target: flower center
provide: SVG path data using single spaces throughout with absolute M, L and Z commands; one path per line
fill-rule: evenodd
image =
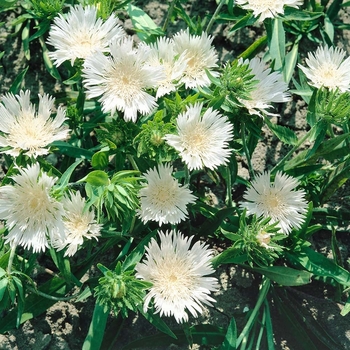
M 33 150 L 37 148 L 46 146 L 48 142 L 48 137 L 52 137 L 52 129 L 39 117 L 35 117 L 32 114 L 24 112 L 23 114 L 18 116 L 16 122 L 12 126 L 9 131 L 8 139 L 9 145 L 15 148 L 20 148 L 24 150 Z
M 190 129 L 188 133 L 184 135 L 184 145 L 187 150 L 192 153 L 196 153 L 200 152 L 201 154 L 207 147 L 208 143 L 208 139 L 206 131 L 201 125 L 195 125 L 194 129 Z
M 169 201 L 174 197 L 176 191 L 172 187 L 171 189 L 169 185 L 165 184 L 166 185 L 160 185 L 155 189 L 154 194 L 154 198 L 159 206 L 163 208 L 164 210 L 165 206 L 168 206 Z
M 72 43 L 72 51 L 74 52 L 74 56 L 85 59 L 86 58 L 92 54 L 101 44 L 100 40 L 95 36 L 85 32 L 81 32 L 79 36 L 78 34 L 74 39 L 74 43 Z
M 188 269 L 189 265 L 185 258 L 180 258 L 176 256 L 172 256 L 174 257 L 169 257 L 161 263 L 162 268 L 155 272 L 154 285 L 155 288 L 158 289 L 164 298 L 170 300 L 175 300 L 179 298 L 183 298 L 188 296 L 188 291 L 192 289 L 196 281 L 196 277 Z
M 271 188 L 266 191 L 262 197 L 262 204 L 265 209 L 269 215 L 270 216 L 276 216 L 283 208 L 283 203 L 284 203 L 280 195 L 274 188 Z
M 107 72 L 106 77 L 106 90 L 110 92 L 116 96 L 126 101 L 127 101 L 127 105 L 133 104 L 136 95 L 141 89 L 140 82 L 137 78 L 137 73 L 133 64 L 130 64 L 130 62 L 126 62 L 127 64 L 116 63 L 111 71 Z
M 318 71 L 317 74 L 318 74 L 318 78 L 321 84 L 327 87 L 333 87 L 337 86 L 338 82 L 339 82 L 340 76 L 338 68 L 334 65 L 329 64 L 326 66 L 327 65 L 322 65 Z

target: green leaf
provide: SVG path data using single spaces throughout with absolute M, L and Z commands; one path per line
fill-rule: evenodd
M 301 251 L 291 252 L 285 252 L 286 256 L 291 263 L 298 266 L 302 267 L 311 273 L 317 276 L 328 277 L 332 278 L 336 281 L 344 286 L 350 286 L 350 273 L 343 268 L 337 265 L 331 260 L 327 258 L 323 255 L 314 251 L 308 247 L 303 247 Z
M 328 36 L 331 42 L 332 44 L 334 40 L 334 26 L 329 17 L 327 16 L 325 16 L 324 21 L 324 30 L 325 32 Z
M 108 158 L 109 152 L 107 151 L 100 151 L 96 153 L 92 156 L 92 158 L 91 163 L 94 168 L 97 169 L 101 170 L 106 168 L 107 167 L 109 163 L 109 159 Z
M 93 156 L 93 152 L 89 151 L 90 150 L 85 149 L 75 146 L 72 145 L 67 142 L 61 141 L 55 141 L 50 144 L 50 146 L 58 148 L 59 152 L 61 153 L 69 156 L 73 158 L 81 158 L 90 160 Z
M 311 282 L 311 278 L 312 274 L 306 271 L 298 270 L 291 268 L 283 266 L 270 266 L 268 267 L 255 267 L 251 269 L 254 271 L 260 273 L 264 275 L 270 279 L 283 286 L 298 286 L 307 284 Z
M 327 16 L 330 20 L 332 22 L 337 19 L 339 12 L 340 11 L 342 6 L 345 6 L 346 3 L 343 3 L 343 0 L 335 0 L 331 2 L 330 1 L 330 5 L 326 12 Z
M 151 309 L 149 312 L 145 313 L 143 311 L 142 304 L 140 308 L 139 306 L 139 311 L 145 318 L 148 322 L 149 322 L 159 330 L 170 337 L 174 339 L 177 339 L 176 335 L 173 332 L 167 325 L 159 315 L 159 314 L 154 313 Z
M 236 31 L 241 28 L 252 25 L 254 23 L 257 21 L 257 18 L 252 15 L 250 12 L 242 18 L 233 25 L 230 30 L 229 33 L 231 35 Z
M 106 325 L 109 312 L 109 308 L 96 302 L 93 314 L 88 333 L 86 337 L 83 345 L 82 350 L 99 350 L 102 343 Z
M 5 276 L 7 272 L 6 271 L 6 270 L 0 267 L 0 279 Z
M 314 155 L 320 146 L 324 141 L 325 136 L 327 131 L 328 125 L 325 121 L 321 120 L 320 121 L 316 123 L 316 124 L 312 129 L 314 130 L 314 134 L 310 137 L 315 139 L 314 144 L 312 148 L 307 151 L 306 155 L 306 159 L 307 159 Z
M 285 34 L 282 21 L 283 20 L 275 18 L 275 19 L 271 20 L 271 24 L 266 26 L 268 38 L 269 49 L 269 53 L 273 61 L 274 70 L 281 70 L 284 64 L 285 56 Z
M 292 50 L 285 56 L 285 60 L 282 73 L 283 73 L 283 77 L 285 81 L 288 85 L 294 73 L 295 67 L 297 62 L 299 45 L 296 41 L 293 46 Z
M 84 177 L 83 179 L 79 180 L 79 182 L 86 182 L 92 185 L 93 186 L 107 186 L 109 183 L 109 178 L 106 172 L 105 172 L 101 170 L 94 170 Z
M 146 42 L 150 40 L 152 35 L 159 35 L 159 36 L 164 34 L 161 28 L 157 26 L 151 18 L 140 8 L 130 4 L 128 4 L 127 12 L 131 19 L 133 25 L 137 31 L 137 34 L 141 41 L 146 41 Z
M 286 6 L 284 10 L 283 20 L 284 19 L 290 21 L 310 21 L 318 18 L 324 15 L 324 13 L 322 12 L 313 12 L 302 10 L 295 8 Z
M 6 278 L 2 278 L 0 281 L 0 300 L 2 300 L 5 292 L 6 292 L 8 283 L 8 279 Z
M 220 265 L 223 264 L 241 264 L 247 262 L 248 258 L 247 254 L 241 254 L 241 252 L 236 248 L 231 247 L 226 249 L 221 253 L 213 258 L 211 262 L 212 262 L 213 267 L 216 268 Z
M 176 340 L 169 336 L 164 334 L 159 334 L 152 336 L 144 337 L 140 339 L 133 341 L 123 348 L 122 350 L 131 350 L 139 348 L 151 347 L 158 346 L 164 348 L 173 343 L 177 345 L 188 344 L 188 340 L 186 335 L 183 329 L 178 330 L 172 330 L 178 339 Z M 222 328 L 208 324 L 201 324 L 190 327 L 189 331 L 194 343 L 201 345 L 211 345 L 213 346 L 221 344 L 224 340 L 225 332 Z
M 29 38 L 30 26 L 31 22 L 29 19 L 24 28 L 23 28 L 21 37 L 23 46 L 23 50 L 26 58 L 29 62 L 30 59 L 30 55 L 29 42 Z
M 229 325 L 226 333 L 224 342 L 222 344 L 219 349 L 220 350 L 236 350 L 237 332 L 237 328 L 236 323 L 234 318 L 232 318 Z
M 283 319 L 285 326 L 288 330 L 288 333 L 297 341 L 299 346 L 297 350 L 319 350 L 318 346 L 315 346 L 313 341 L 309 330 L 305 328 L 305 324 L 301 323 L 297 317 L 299 313 L 296 313 L 294 305 L 287 299 L 285 297 L 282 299 L 283 295 L 280 294 L 286 293 L 284 289 L 278 288 L 273 288 L 274 296 L 274 300 L 276 304 L 277 309 Z
M 343 316 L 346 316 L 350 311 L 350 295 L 347 299 L 347 300 L 340 314 Z
M 220 226 L 225 219 L 229 216 L 230 216 L 236 212 L 236 208 L 224 208 L 219 210 L 215 213 L 216 214 L 210 216 L 201 226 L 199 230 L 198 235 L 207 235 L 210 231 L 210 233 L 214 233 Z
M 338 189 L 344 185 L 346 181 L 350 178 L 350 162 L 348 159 L 348 161 L 340 163 L 330 174 L 324 187 L 320 195 L 321 200 L 321 204 L 326 203 L 328 200 Z
M 27 72 L 29 68 L 29 66 L 28 66 L 18 74 L 14 80 L 9 90 L 9 92 L 14 93 L 12 94 L 17 94 L 21 87 L 21 85 L 23 81 L 24 77 Z
M 45 66 L 47 70 L 53 78 L 54 78 L 59 81 L 61 81 L 61 77 L 57 69 L 53 64 L 48 54 L 49 52 L 44 42 L 41 36 L 39 39 L 39 41 L 42 47 L 43 53 L 43 58 Z
M 79 159 L 67 168 L 68 169 L 64 172 L 60 178 L 56 188 L 59 190 L 64 189 L 68 184 L 70 179 L 73 172 L 76 168 L 82 161 L 82 159 Z
M 268 117 L 265 117 L 264 119 L 267 125 L 271 131 L 275 134 L 278 139 L 287 144 L 291 145 L 295 145 L 298 143 L 298 139 L 294 131 L 284 126 L 272 124 Z
M 35 39 L 43 35 L 49 30 L 50 26 L 50 21 L 48 20 L 42 20 L 44 21 L 40 22 L 37 28 L 38 29 L 36 33 L 35 33 L 29 37 L 29 42 L 30 42 Z

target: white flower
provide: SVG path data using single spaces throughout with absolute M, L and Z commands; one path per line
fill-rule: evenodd
M 51 27 L 47 43 L 53 46 L 57 50 L 49 53 L 49 56 L 57 67 L 67 60 L 71 61 L 72 66 L 77 58 L 84 59 L 97 52 L 109 52 L 108 44 L 112 39 L 121 38 L 126 35 L 125 31 L 117 24 L 118 20 L 113 14 L 104 22 L 101 18 L 97 18 L 97 9 L 93 6 L 88 6 L 84 8 L 82 5 L 77 5 L 71 8 L 66 18 L 61 14 L 54 19 L 54 23 Z
M 136 265 L 136 277 L 154 284 L 151 288 L 144 301 L 144 312 L 146 312 L 151 299 L 154 299 L 155 312 L 161 315 L 169 316 L 173 315 L 178 323 L 188 320 L 188 315 L 186 309 L 195 317 L 202 313 L 204 304 L 212 306 L 211 302 L 216 302 L 210 295 L 211 292 L 218 290 L 218 283 L 216 278 L 206 276 L 214 272 L 210 262 L 212 255 L 212 251 L 208 249 L 207 245 L 197 242 L 190 248 L 190 246 L 193 236 L 189 238 L 184 237 L 180 232 L 172 231 L 164 233 L 159 230 L 160 244 L 153 238 L 146 250 L 146 258 L 140 263 Z
M 272 233 L 268 233 L 263 230 L 262 230 L 257 234 L 256 238 L 260 246 L 261 246 L 266 249 L 273 249 L 273 247 L 271 246 L 269 246 L 269 244 L 271 241 L 271 237 L 275 235 Z
M 303 5 L 303 0 L 236 0 L 235 4 L 240 5 L 244 9 L 253 11 L 253 15 L 256 17 L 260 16 L 259 18 L 259 22 L 263 22 L 265 18 L 273 18 L 277 16 L 284 13 L 284 6 L 288 6 L 296 8 L 299 6 Z
M 178 56 L 175 52 L 174 47 L 174 41 L 164 37 L 161 37 L 157 39 L 156 43 L 150 45 L 151 50 L 149 55 L 148 62 L 151 66 L 159 66 L 163 67 L 165 75 L 163 80 L 159 82 L 156 96 L 157 100 L 160 97 L 170 93 L 170 92 L 175 91 L 184 72 L 186 68 L 185 52 Z
M 27 249 L 33 249 L 34 253 L 44 251 L 49 245 L 50 241 L 56 240 L 57 236 L 63 238 L 64 236 L 64 226 L 62 216 L 64 212 L 62 204 L 52 197 L 50 193 L 57 179 L 49 176 L 45 172 L 41 172 L 39 164 L 35 164 L 19 170 L 19 174 L 12 177 L 15 185 L 6 185 L 0 188 L 0 219 L 6 221 L 5 225 L 9 232 L 4 243 L 9 243 L 13 246 L 20 245 Z
M 259 58 L 256 57 L 251 60 L 246 60 L 240 59 L 239 63 L 242 65 L 248 65 L 251 70 L 251 74 L 254 75 L 253 80 L 258 81 L 250 93 L 250 100 L 238 99 L 248 110 L 249 114 L 262 116 L 263 115 L 260 113 L 271 114 L 265 110 L 272 107 L 271 102 L 275 102 L 280 103 L 290 101 L 290 94 L 287 92 L 288 86 L 283 80 L 282 74 L 278 72 L 271 72 L 270 68 L 265 69 L 265 63 Z
M 79 192 L 74 193 L 70 193 L 70 198 L 66 196 L 63 198 L 62 203 L 65 211 L 63 221 L 64 219 L 65 235 L 64 239 L 58 239 L 51 244 L 59 251 L 68 246 L 64 256 L 73 256 L 77 251 L 78 247 L 82 245 L 84 241 L 84 238 L 89 239 L 95 238 L 97 241 L 97 237 L 100 236 L 100 232 L 102 225 L 96 223 L 94 211 L 85 208 L 86 202 L 81 196 Z
M 140 203 L 141 208 L 137 211 L 139 216 L 145 224 L 150 220 L 157 221 L 160 226 L 164 223 L 176 224 L 185 219 L 186 219 L 188 213 L 186 206 L 190 203 L 194 203 L 196 198 L 188 188 L 187 186 L 181 186 L 177 180 L 172 175 L 173 168 L 168 164 L 159 164 L 157 169 L 156 167 L 147 171 L 144 176 L 148 183 L 148 185 L 139 191 Z
M 298 66 L 305 74 L 310 81 L 311 85 L 317 88 L 325 87 L 334 90 L 339 89 L 341 92 L 350 91 L 350 57 L 344 60 L 346 52 L 340 48 L 329 47 L 325 46 L 319 46 L 315 53 L 309 53 L 306 62 L 308 68 L 298 64 Z
M 144 90 L 150 88 L 157 88 L 159 83 L 164 79 L 163 67 L 153 67 L 146 63 L 150 50 L 146 45 L 140 45 L 137 50 L 133 48 L 133 41 L 131 37 L 122 40 L 114 41 L 110 44 L 111 56 L 107 58 L 103 53 L 99 52 L 85 60 L 83 71 L 84 85 L 87 90 L 87 98 L 102 97 L 98 100 L 102 103 L 102 110 L 113 114 L 116 110 L 124 112 L 124 120 L 136 122 L 137 118 L 137 111 L 143 115 L 147 115 L 157 106 L 155 98 Z
M 185 84 L 185 88 L 194 88 L 198 87 L 209 86 L 211 83 L 206 73 L 205 68 L 216 78 L 220 74 L 212 69 L 218 67 L 217 63 L 218 61 L 218 56 L 215 50 L 211 45 L 214 37 L 209 36 L 204 32 L 200 35 L 190 35 L 188 28 L 186 31 L 182 30 L 174 35 L 173 39 L 175 52 L 180 55 L 185 54 L 185 58 L 187 62 L 187 66 L 184 73 L 184 77 L 180 80 Z
M 256 217 L 271 218 L 271 224 L 278 222 L 278 225 L 284 234 L 289 234 L 293 228 L 300 228 L 305 219 L 305 214 L 307 211 L 307 203 L 305 199 L 305 194 L 304 190 L 295 190 L 299 183 L 297 179 L 277 171 L 273 184 L 270 181 L 270 172 L 268 171 L 258 176 L 252 182 L 250 187 L 248 188 L 243 197 L 247 202 L 242 202 L 241 207 L 247 209 L 247 214 L 252 215 L 256 214 Z
M 2 104 L 0 104 L 0 130 L 4 135 L 0 137 L 0 146 L 5 147 L 11 147 L 11 149 L 2 151 L 13 156 L 18 156 L 22 150 L 24 153 L 35 158 L 40 155 L 44 155 L 49 152 L 45 147 L 54 141 L 66 139 L 70 130 L 62 125 L 66 118 L 64 110 L 59 106 L 57 110 L 57 114 L 55 118 L 50 117 L 53 109 L 55 99 L 46 94 L 39 96 L 39 104 L 37 114 L 34 106 L 30 101 L 30 92 L 28 89 L 26 92 L 20 91 L 19 95 L 14 96 L 12 93 L 5 94 L 2 98 Z
M 201 169 L 205 166 L 211 169 L 214 169 L 221 165 L 226 163 L 231 152 L 228 148 L 228 143 L 233 137 L 232 131 L 233 127 L 226 116 L 222 116 L 219 112 L 209 107 L 201 117 L 201 111 L 204 104 L 197 103 L 193 106 L 189 106 L 186 111 L 178 116 L 176 122 L 178 135 L 167 134 L 164 138 L 168 144 L 176 149 L 190 170 L 197 169 Z

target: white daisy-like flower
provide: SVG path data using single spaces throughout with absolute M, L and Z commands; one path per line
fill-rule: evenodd
M 116 110 L 124 112 L 124 120 L 136 122 L 137 118 L 137 111 L 143 115 L 147 115 L 157 106 L 155 97 L 144 90 L 151 88 L 157 88 L 159 83 L 164 80 L 164 74 L 163 67 L 159 66 L 152 66 L 147 63 L 147 59 L 151 49 L 145 45 L 141 45 L 136 49 L 133 48 L 133 40 L 130 36 L 122 40 L 113 41 L 110 45 L 111 55 L 110 57 L 105 56 L 102 52 L 98 52 L 85 60 L 83 71 L 84 85 L 87 90 L 87 97 L 90 98 L 101 96 L 99 100 L 102 104 L 102 110 L 114 114 Z
M 60 107 L 57 108 L 57 114 L 55 118 L 50 117 L 54 107 L 55 99 L 46 94 L 39 96 L 39 101 L 38 112 L 35 111 L 35 107 L 30 101 L 30 90 L 22 91 L 16 96 L 11 93 L 7 93 L 2 97 L 0 107 L 0 132 L 4 133 L 0 137 L 0 146 L 5 147 L 11 147 L 11 149 L 2 151 L 12 156 L 18 156 L 22 150 L 24 153 L 35 158 L 38 156 L 48 154 L 47 146 L 51 143 L 57 140 L 63 140 L 67 138 L 70 130 L 61 124 L 66 120 L 65 111 Z
M 305 190 L 295 190 L 299 184 L 298 180 L 281 172 L 277 172 L 273 184 L 270 180 L 271 175 L 268 171 L 256 177 L 257 178 L 251 182 L 251 186 L 247 189 L 243 197 L 247 201 L 241 203 L 240 206 L 247 209 L 247 214 L 265 218 L 271 218 L 271 224 L 278 222 L 278 226 L 284 234 L 289 234 L 293 228 L 300 228 L 304 221 L 308 205 L 305 199 Z
M 175 52 L 179 55 L 185 54 L 185 58 L 187 62 L 187 65 L 183 76 L 181 82 L 185 83 L 185 88 L 194 88 L 198 87 L 209 86 L 211 83 L 206 73 L 206 69 L 215 77 L 219 76 L 219 72 L 212 70 L 217 67 L 218 57 L 217 53 L 212 45 L 213 37 L 209 36 L 204 32 L 200 35 L 191 35 L 188 28 L 187 30 L 182 30 L 174 35 L 173 39 Z
M 160 164 L 156 167 L 147 171 L 144 176 L 148 183 L 148 185 L 139 191 L 140 203 L 140 209 L 137 211 L 138 215 L 144 223 L 148 222 L 150 220 L 157 221 L 160 226 L 164 223 L 176 224 L 187 218 L 188 212 L 186 206 L 191 203 L 195 202 L 196 198 L 188 188 L 188 186 L 183 186 L 172 176 L 173 168 L 170 164 Z
M 153 237 L 146 250 L 146 256 L 144 260 L 136 265 L 136 277 L 154 284 L 151 288 L 144 301 L 144 312 L 146 312 L 151 301 L 153 298 L 156 313 L 160 313 L 160 316 L 174 316 L 178 323 L 187 322 L 189 317 L 187 310 L 195 317 L 203 312 L 203 304 L 212 306 L 211 302 L 216 302 L 210 295 L 213 292 L 218 290 L 218 283 L 216 278 L 206 276 L 215 272 L 210 262 L 212 255 L 212 250 L 208 249 L 207 245 L 197 242 L 190 248 L 191 243 L 193 236 L 186 238 L 180 232 L 172 231 L 164 233 L 159 231 L 160 244 L 159 245 Z
M 282 74 L 278 72 L 271 72 L 271 68 L 265 68 L 265 63 L 259 58 L 256 57 L 251 60 L 246 60 L 240 59 L 239 62 L 242 65 L 248 65 L 254 80 L 258 81 L 250 93 L 250 100 L 238 99 L 248 110 L 249 114 L 262 116 L 262 113 L 272 115 L 274 115 L 266 110 L 272 107 L 271 102 L 280 103 L 286 102 L 290 100 L 290 94 L 287 92 L 288 86 L 283 80 Z
M 303 0 L 236 0 L 235 4 L 239 5 L 244 9 L 253 11 L 253 15 L 256 17 L 259 17 L 259 22 L 265 21 L 265 18 L 273 18 L 277 16 L 284 13 L 284 6 L 287 6 L 297 8 L 303 4 Z
M 49 176 L 44 172 L 42 172 L 38 163 L 36 163 L 25 168 L 19 168 L 19 174 L 12 176 L 15 185 L 7 185 L 0 187 L 0 219 L 5 221 L 5 225 L 9 232 L 5 239 L 5 243 L 9 243 L 13 246 L 19 245 L 27 249 L 33 249 L 34 253 L 45 251 L 51 241 L 56 240 L 59 236 L 62 240 L 64 236 L 64 227 L 62 215 L 64 214 L 63 205 L 53 197 L 50 193 L 57 179 Z
M 96 223 L 95 216 L 94 211 L 85 208 L 86 204 L 85 199 L 81 197 L 80 192 L 70 193 L 70 199 L 67 195 L 63 198 L 62 203 L 65 211 L 63 216 L 65 231 L 65 235 L 64 239 L 58 239 L 52 242 L 53 247 L 59 251 L 67 247 L 68 247 L 64 255 L 65 256 L 72 256 L 78 251 L 78 247 L 82 245 L 85 239 L 94 239 L 98 240 L 97 236 L 100 236 L 100 232 L 102 225 Z
M 157 39 L 156 43 L 150 45 L 151 50 L 148 59 L 148 63 L 152 66 L 159 66 L 163 67 L 165 75 L 163 80 L 159 82 L 159 84 L 156 95 L 157 100 L 160 97 L 170 93 L 171 92 L 176 90 L 187 66 L 186 65 L 186 61 L 185 52 L 179 55 L 175 52 L 174 47 L 174 41 L 168 38 L 162 37 Z
M 71 8 L 69 13 L 65 17 L 61 14 L 55 18 L 50 30 L 47 42 L 57 50 L 49 53 L 49 56 L 57 67 L 67 60 L 70 60 L 72 67 L 76 59 L 84 59 L 98 52 L 109 52 L 108 44 L 112 39 L 121 38 L 127 35 L 124 30 L 118 23 L 118 18 L 112 14 L 105 22 L 100 18 L 97 18 L 97 9 L 93 6 L 84 7 L 79 4 Z
M 190 170 L 201 169 L 205 166 L 212 170 L 221 165 L 226 163 L 232 150 L 228 148 L 228 143 L 233 137 L 233 127 L 226 116 L 222 116 L 219 112 L 209 107 L 201 117 L 201 113 L 203 106 L 201 102 L 188 107 L 186 111 L 178 116 L 176 123 L 178 135 L 166 134 L 164 138 L 168 144 L 176 149 Z
M 315 53 L 309 53 L 305 61 L 308 67 L 305 67 L 300 64 L 297 65 L 304 73 L 309 80 L 311 85 L 317 88 L 325 87 L 334 90 L 339 89 L 341 92 L 350 91 L 350 56 L 344 60 L 346 52 L 340 48 L 329 47 L 325 46 L 319 46 Z

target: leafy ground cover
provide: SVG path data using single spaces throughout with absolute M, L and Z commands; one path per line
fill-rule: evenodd
M 349 194 L 347 184 L 349 173 L 349 113 L 348 2 L 283 1 L 266 3 L 250 1 L 167 2 L 129 1 L 74 2 L 33 0 L 26 2 L 1 2 L 2 37 L 0 140 L 3 173 L 0 191 L 0 218 L 3 222 L 0 264 L 1 330 L 0 349 L 68 349 L 349 349 L 349 280 Z

